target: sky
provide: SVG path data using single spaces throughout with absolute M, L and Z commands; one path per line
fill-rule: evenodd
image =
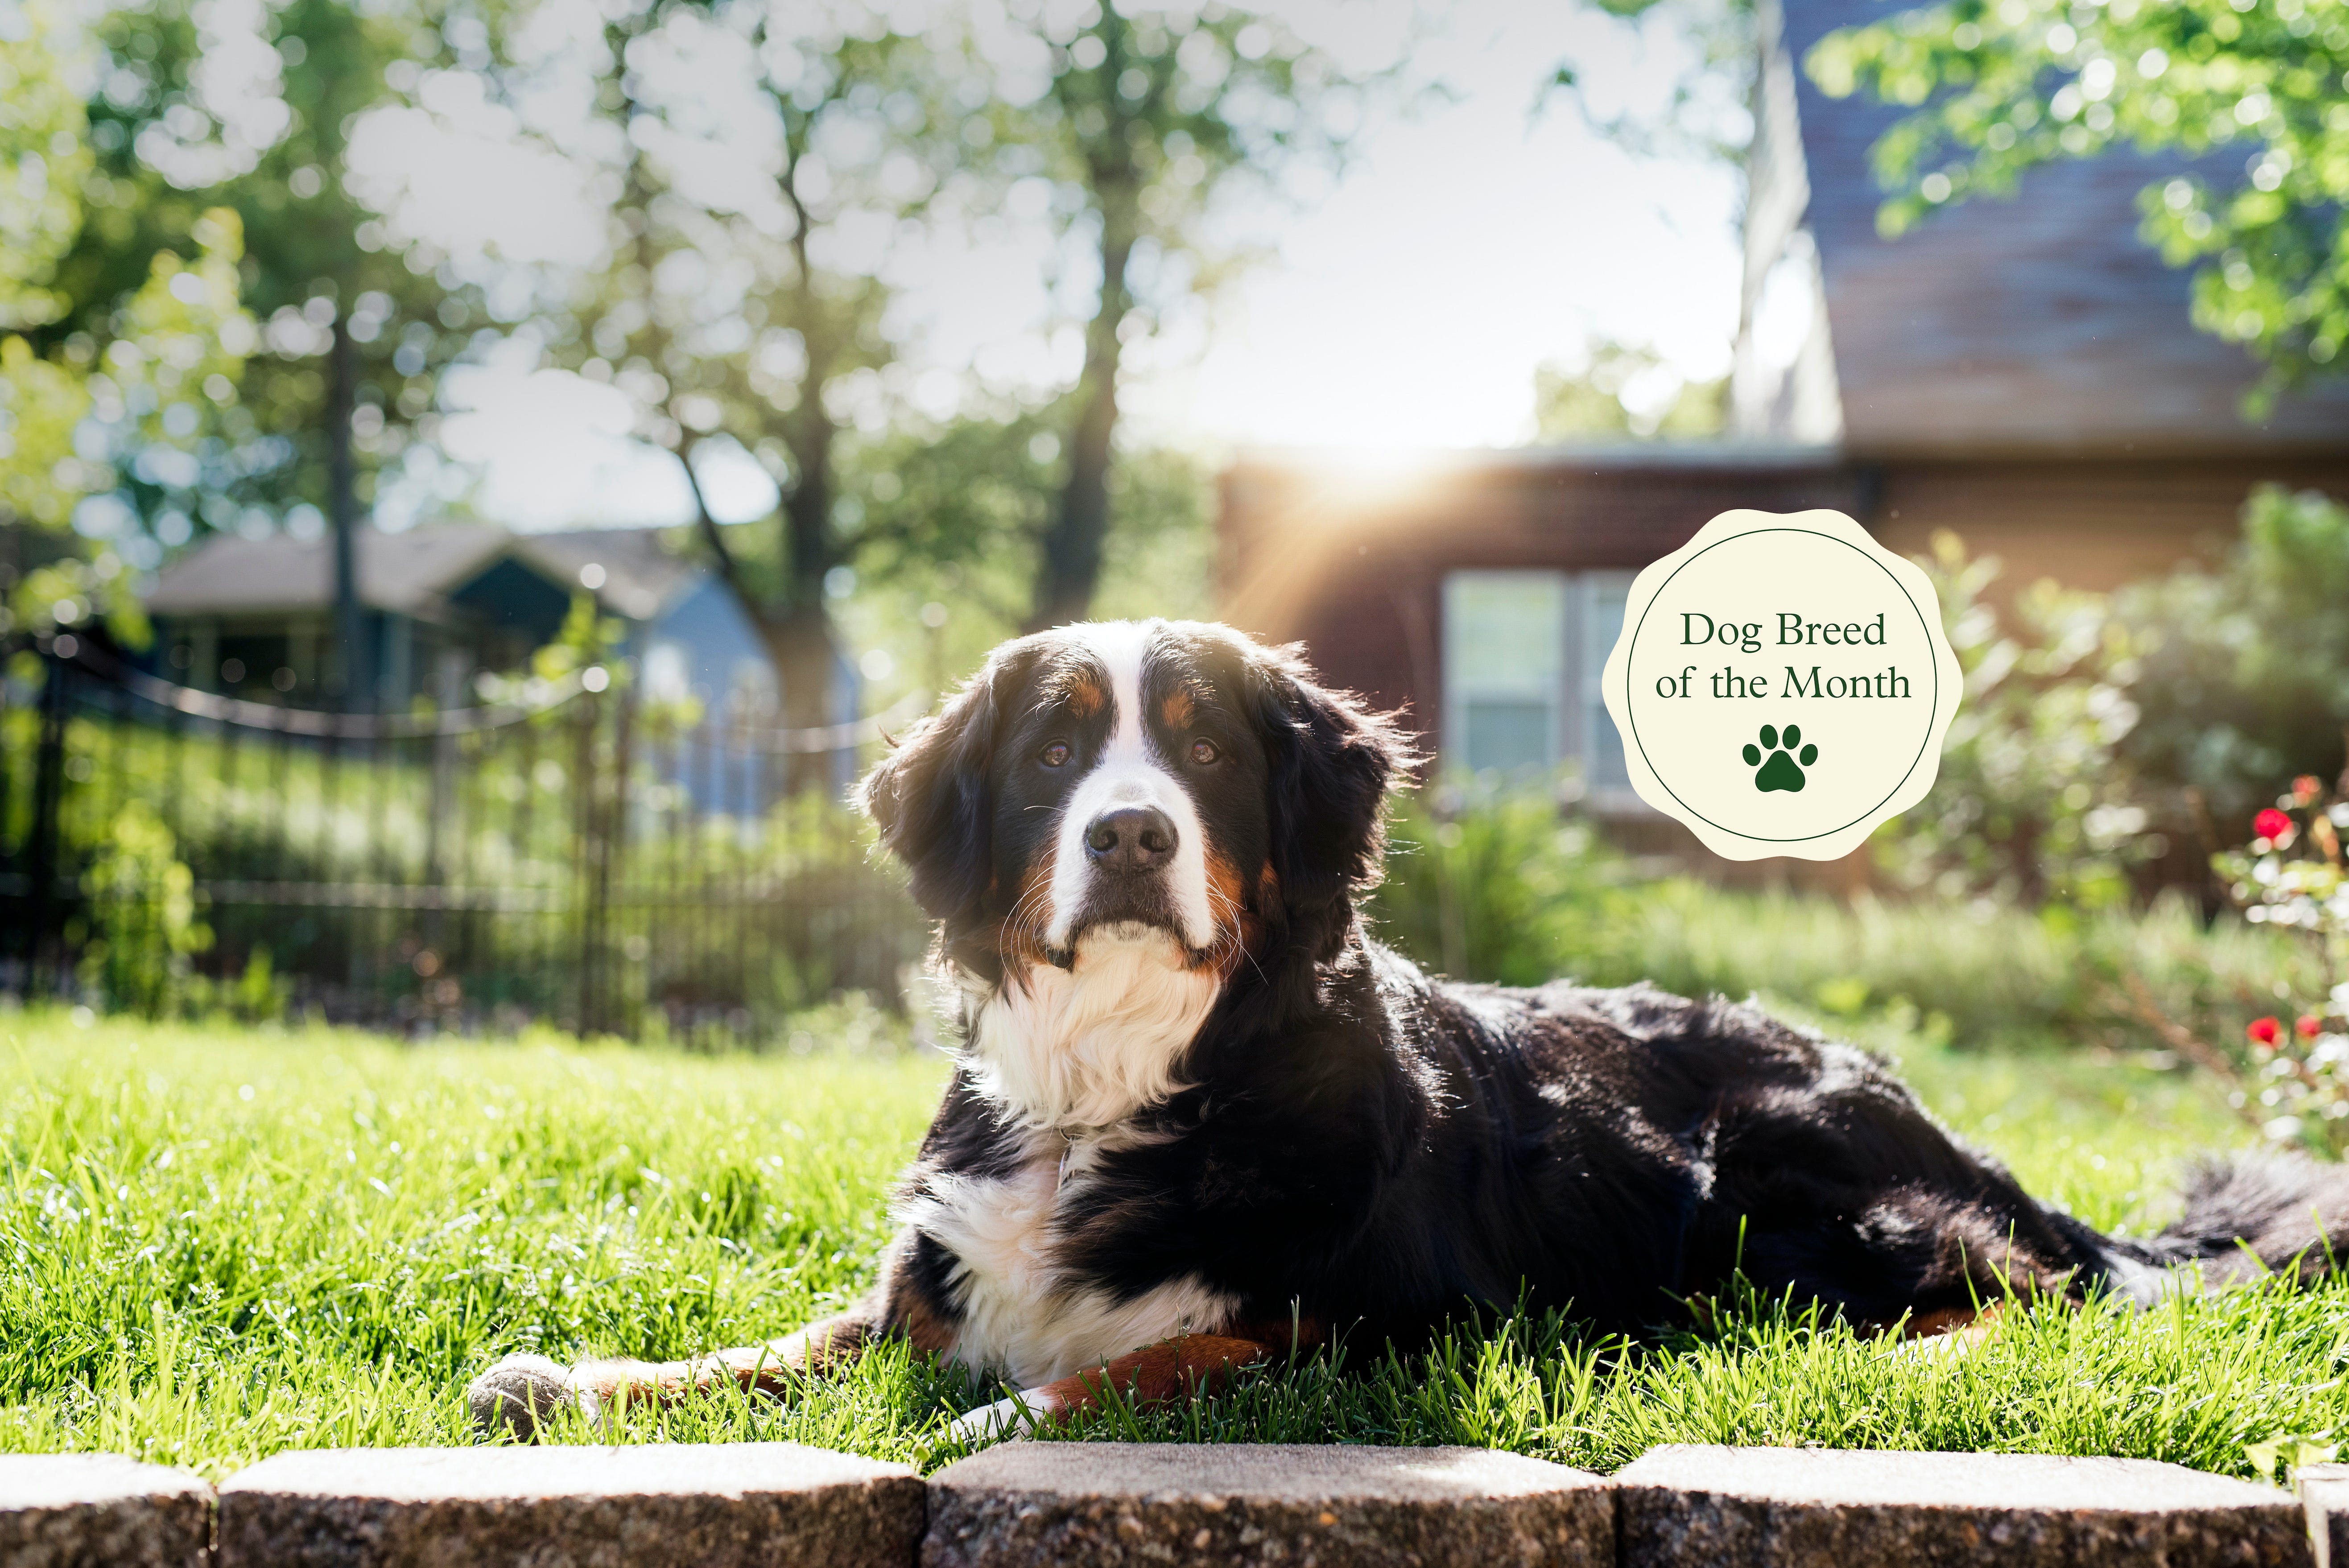
M 1409 73 L 1446 90 L 1371 119 L 1333 185 L 1248 195 L 1219 214 L 1217 239 L 1264 256 L 1206 304 L 1177 312 L 1127 354 L 1127 438 L 1182 445 L 1214 459 L 1244 447 L 1307 445 L 1382 451 L 1515 444 L 1531 436 L 1533 374 L 1544 361 L 1575 362 L 1593 335 L 1659 349 L 1675 377 L 1723 375 L 1736 319 L 1738 263 L 1732 172 L 1701 156 L 1637 157 L 1605 138 L 1567 97 L 1532 112 L 1542 84 L 1570 60 L 1593 115 L 1659 108 L 1689 62 L 1686 46 L 1665 22 L 1631 26 L 1570 0 L 1454 0 L 1410 50 Z M 393 488 L 384 520 L 396 526 L 471 480 L 482 513 L 525 528 L 684 520 L 689 499 L 673 459 L 628 442 L 626 410 L 610 389 L 540 368 L 521 350 L 450 378 L 443 447 L 460 467 Z M 885 262 L 916 397 L 946 407 L 972 376 L 1041 387 L 1074 378 L 1082 307 L 1050 253 L 1043 224 L 942 231 L 925 245 L 893 249 Z M 398 224 L 460 259 L 485 252 L 561 263 L 593 253 L 598 222 L 594 197 L 498 135 L 494 112 L 458 103 L 360 138 L 352 152 L 361 180 L 398 192 Z M 1393 52 L 1408 14 L 1386 0 L 1291 0 L 1271 6 L 1309 38 L 1363 63 Z M 745 459 L 703 472 L 720 517 L 757 517 L 773 505 L 773 486 Z

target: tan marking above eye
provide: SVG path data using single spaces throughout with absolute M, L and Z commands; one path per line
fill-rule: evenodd
M 1104 693 L 1099 685 L 1086 678 L 1071 682 L 1066 694 L 1066 701 L 1071 711 L 1081 717 L 1088 717 L 1100 711 L 1105 701 Z
M 1192 722 L 1195 712 L 1195 699 L 1188 691 L 1178 690 L 1170 694 L 1163 699 L 1161 708 L 1162 720 L 1169 728 L 1181 728 Z

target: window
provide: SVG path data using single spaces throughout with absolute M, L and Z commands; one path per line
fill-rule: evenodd
M 1473 771 L 1547 768 L 1560 757 L 1568 581 L 1562 574 L 1538 572 L 1460 572 L 1445 578 L 1444 602 L 1445 751 Z
M 1473 772 L 1542 771 L 1571 762 L 1602 804 L 1631 801 L 1621 742 L 1603 706 L 1600 674 L 1620 629 L 1631 573 L 1512 571 L 1461 571 L 1446 575 L 1443 601 L 1444 753 L 1451 765 Z
M 1622 740 L 1603 702 L 1602 677 L 1605 665 L 1619 635 L 1632 575 L 1627 573 L 1591 573 L 1574 579 L 1580 594 L 1582 635 L 1576 680 L 1578 734 L 1570 753 L 1583 759 L 1585 781 L 1595 795 L 1603 799 L 1613 793 L 1631 799 Z

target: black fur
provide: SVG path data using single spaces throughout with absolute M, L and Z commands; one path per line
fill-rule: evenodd
M 1323 689 L 1294 651 L 1267 650 L 1225 629 L 1181 624 L 1161 630 L 1149 664 L 1148 701 L 1182 690 L 1231 765 L 1195 782 L 1202 819 L 1247 885 L 1242 951 L 1183 1065 L 1186 1088 L 1139 1112 L 1125 1139 L 1062 1193 L 1057 1235 L 1064 1280 L 1126 1298 L 1193 1278 L 1240 1302 L 1235 1321 L 1317 1320 L 1409 1342 L 1465 1305 L 1559 1308 L 1600 1329 L 1636 1332 L 1675 1320 L 1740 1270 L 1758 1286 L 1878 1327 L 2021 1289 L 2075 1296 L 2107 1288 L 2149 1302 L 2189 1263 L 2220 1282 L 2271 1267 L 2325 1267 L 2324 1234 L 2349 1218 L 2349 1184 L 2339 1171 L 2298 1161 L 2211 1167 L 2195 1180 L 2182 1221 L 2146 1243 L 2109 1239 L 2026 1193 L 1999 1163 L 1952 1138 L 1876 1056 L 1777 1022 L 1752 1006 L 1559 984 L 1521 991 L 1433 979 L 1365 934 L 1354 906 L 1380 870 L 1382 799 L 1410 758 L 1402 737 L 1351 697 Z M 871 780 L 864 797 L 957 964 L 994 984 L 1022 963 L 1011 907 L 1036 860 L 1055 784 L 1032 758 L 1039 746 L 1098 747 L 1107 720 L 1071 709 L 1069 693 L 1089 677 L 1081 641 L 1049 634 L 1011 645 Z M 1032 1150 L 1033 1133 L 964 1074 L 947 1096 L 907 1186 L 1007 1173 Z M 957 1261 L 929 1237 L 904 1241 L 884 1296 L 950 1327 L 959 1312 Z

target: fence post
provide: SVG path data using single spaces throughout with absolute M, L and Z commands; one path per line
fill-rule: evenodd
M 424 940 L 446 962 L 450 956 L 448 933 L 451 858 L 451 839 L 462 830 L 455 813 L 459 738 L 445 727 L 437 727 L 430 740 L 425 880 L 432 891 L 425 897 Z M 434 700 L 438 716 L 443 720 L 463 704 L 466 666 L 462 653 L 446 649 L 440 655 L 435 673 Z
M 601 701 L 595 693 L 584 693 L 575 699 L 577 746 L 573 776 L 575 882 L 579 940 L 575 1030 L 583 1039 L 597 1028 L 597 987 L 601 939 L 598 897 L 601 860 L 605 848 L 598 828 L 598 785 L 595 740 L 601 721 Z
M 593 887 L 590 904 L 595 939 L 589 965 L 595 983 L 595 1027 L 599 1032 L 623 1033 L 625 1022 L 619 998 L 623 982 L 622 963 L 611 933 L 613 886 L 621 871 L 626 834 L 635 707 L 634 687 L 631 683 L 614 693 L 616 711 L 608 769 L 599 770 Z
M 29 859 L 31 918 L 27 952 L 26 985 L 29 995 L 47 992 L 42 964 L 57 907 L 56 888 L 58 873 L 67 706 L 65 685 L 71 665 L 51 646 L 43 648 L 44 677 L 40 726 L 35 773 L 35 789 Z

